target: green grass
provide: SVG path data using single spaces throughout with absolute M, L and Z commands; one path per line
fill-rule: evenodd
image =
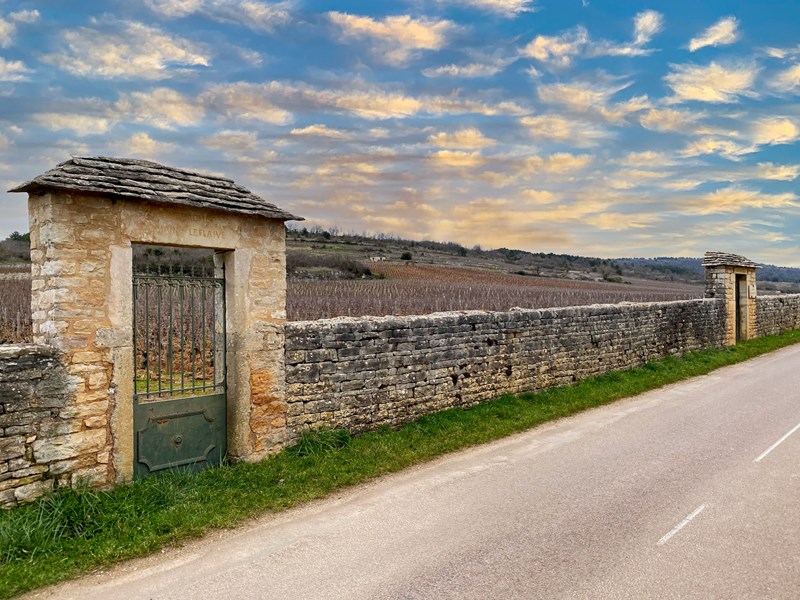
M 260 463 L 223 466 L 193 475 L 172 473 L 120 487 L 112 491 L 63 491 L 26 506 L 0 512 L 0 598 L 8 598 L 34 588 L 55 583 L 128 558 L 145 555 L 165 546 L 201 535 L 213 528 L 229 528 L 265 511 L 277 511 L 323 496 L 337 490 L 454 451 L 493 440 L 555 419 L 694 376 L 799 342 L 800 329 L 783 334 L 752 340 L 727 349 L 696 352 L 660 360 L 629 371 L 609 373 L 568 387 L 554 388 L 539 393 L 505 397 L 467 410 L 453 409 L 419 419 L 396 430 L 383 430 L 354 436 L 342 431 L 329 431 L 303 437 L 298 444 Z

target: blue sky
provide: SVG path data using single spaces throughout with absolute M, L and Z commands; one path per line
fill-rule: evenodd
M 800 265 L 798 177 L 800 173 L 800 1 L 620 2 L 616 0 L 432 0 L 327 2 L 320 0 L 110 0 L 102 2 L 0 0 L 0 186 L 4 191 L 75 155 L 129 156 L 228 176 L 269 200 L 321 226 L 498 247 L 601 256 L 701 255 L 705 250 L 723 250 L 782 265 Z M 14 230 L 27 231 L 25 194 L 0 194 L 0 239 Z

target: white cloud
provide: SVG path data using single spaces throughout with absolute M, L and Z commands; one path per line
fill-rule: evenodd
M 437 164 L 452 167 L 462 168 L 479 166 L 483 163 L 483 159 L 479 151 L 468 152 L 462 151 L 441 150 L 433 153 L 430 156 Z
M 757 147 L 752 145 L 743 145 L 728 139 L 723 139 L 711 137 L 704 137 L 690 142 L 682 152 L 683 156 L 690 157 L 708 154 L 716 154 L 730 160 L 739 160 L 741 156 L 757 151 Z
M 522 49 L 521 53 L 556 68 L 564 68 L 570 66 L 574 58 L 584 54 L 591 57 L 610 56 L 640 56 L 652 54 L 653 50 L 644 47 L 663 29 L 663 15 L 653 10 L 646 10 L 634 16 L 633 39 L 627 43 L 618 43 L 607 40 L 591 41 L 587 30 L 581 25 L 555 36 L 539 35 Z
M 653 10 L 647 10 L 637 14 L 634 19 L 634 33 L 632 42 L 620 44 L 606 40 L 602 40 L 589 44 L 587 52 L 589 56 L 644 56 L 654 53 L 653 49 L 643 47 L 658 33 L 663 29 L 663 15 Z
M 452 133 L 442 132 L 429 136 L 429 142 L 440 147 L 449 148 L 477 149 L 486 147 L 496 144 L 495 140 L 485 137 L 478 128 L 471 127 L 469 128 L 463 128 Z
M 519 115 L 530 112 L 513 102 L 505 101 L 493 104 L 467 98 L 462 98 L 455 94 L 451 96 L 424 96 L 419 98 L 421 108 L 420 112 L 436 115 L 455 114 L 478 114 L 486 116 L 505 115 Z
M 187 16 L 199 11 L 205 2 L 202 0 L 144 0 L 145 5 L 153 11 L 167 17 L 173 18 Z
M 650 164 L 632 165 L 626 165 L 626 168 L 620 169 L 607 179 L 610 186 L 615 189 L 621 189 L 625 190 L 645 186 L 652 186 L 656 180 L 665 179 L 673 176 L 675 172 L 663 170 L 655 170 L 659 167 L 665 165 L 655 162 Z M 635 159 L 629 155 L 626 159 L 633 160 L 641 160 L 641 158 Z M 655 155 L 658 153 L 637 153 L 640 155 L 650 154 Z M 648 168 L 636 168 L 636 166 L 646 167 Z
M 606 106 L 611 97 L 630 84 L 623 84 L 612 87 L 602 86 L 576 81 L 572 83 L 557 83 L 538 86 L 537 93 L 540 100 L 545 103 L 562 105 L 578 112 L 586 112 L 592 109 L 598 110 Z
M 441 2 L 447 2 L 472 6 L 486 11 L 498 13 L 507 17 L 514 17 L 524 12 L 531 12 L 535 10 L 533 6 L 535 0 L 438 0 Z
M 251 131 L 223 130 L 200 140 L 204 147 L 229 153 L 253 152 L 257 147 L 258 139 L 256 133 Z
M 15 32 L 15 28 L 14 24 L 0 17 L 0 47 L 6 47 L 10 46 L 13 40 L 13 36 Z
M 655 35 L 663 29 L 663 15 L 653 10 L 646 10 L 636 15 L 634 22 L 634 44 L 640 46 L 649 43 Z
M 609 132 L 590 123 L 573 118 L 568 118 L 558 114 L 546 114 L 521 118 L 520 123 L 527 128 L 534 139 L 542 139 L 568 143 L 578 147 L 588 147 L 597 145 L 599 141 L 610 136 Z
M 0 150 L 5 150 L 9 148 L 11 144 L 11 142 L 8 137 L 1 133 L 0 134 Z
M 607 212 L 601 214 L 585 217 L 585 222 L 599 229 L 611 231 L 623 231 L 633 229 L 639 229 L 651 227 L 662 220 L 661 216 L 650 214 L 612 213 Z
M 227 118 L 235 118 L 250 119 L 280 125 L 289 123 L 292 119 L 292 113 L 279 107 L 269 100 L 269 96 L 275 93 L 276 87 L 281 88 L 280 84 L 256 84 L 240 82 L 232 84 L 221 84 L 212 86 L 200 96 L 200 100 L 208 109 L 216 112 Z
M 738 29 L 738 22 L 736 18 L 731 16 L 723 18 L 707 29 L 699 36 L 692 39 L 689 43 L 689 49 L 692 53 L 703 47 L 712 46 L 728 45 L 733 43 L 739 38 Z
M 788 118 L 783 116 L 762 119 L 757 121 L 753 124 L 751 133 L 754 143 L 761 145 L 774 145 L 791 143 L 800 138 L 800 129 L 796 123 Z
M 167 18 L 177 18 L 199 13 L 217 22 L 232 23 L 238 24 L 254 30 L 271 31 L 277 26 L 290 22 L 293 2 L 266 2 L 254 0 L 145 0 L 145 4 L 153 11 Z
M 778 59 L 795 58 L 800 56 L 800 46 L 792 48 L 787 48 L 767 47 L 762 50 L 766 55 L 772 58 Z
M 778 165 L 769 163 L 759 163 L 756 167 L 756 173 L 759 178 L 770 180 L 787 181 L 793 181 L 800 176 L 800 164 L 786 165 Z
M 664 132 L 672 132 L 691 133 L 696 127 L 697 120 L 701 117 L 697 113 L 672 109 L 652 109 L 640 116 L 640 123 L 644 128 L 655 131 Z
M 778 73 L 770 83 L 771 87 L 775 88 L 781 91 L 787 92 L 791 92 L 800 86 L 800 64 L 795 64 L 787 69 Z
M 175 148 L 174 144 L 165 143 L 155 140 L 147 134 L 142 132 L 137 132 L 128 139 L 116 145 L 126 155 L 139 158 L 150 159 L 155 159 L 160 154 L 171 152 Z
M 727 137 L 715 136 L 704 136 L 690 142 L 680 154 L 687 157 L 708 154 L 716 154 L 730 160 L 738 160 L 744 155 L 753 153 L 758 151 L 760 146 L 771 145 L 790 144 L 800 139 L 800 127 L 791 119 L 781 116 L 755 120 L 748 125 L 743 132 L 722 132 Z M 696 132 L 702 134 L 704 128 L 698 128 Z
M 488 77 L 492 76 L 504 70 L 513 61 L 509 59 L 502 59 L 490 62 L 475 62 L 462 65 L 451 64 L 433 68 L 427 68 L 422 71 L 423 75 L 427 77 L 437 77 L 444 76 L 469 78 Z
M 237 51 L 240 57 L 248 64 L 252 66 L 260 66 L 263 62 L 263 58 L 261 54 L 257 51 L 245 48 L 238 48 Z
M 550 64 L 556 67 L 566 67 L 570 65 L 574 57 L 580 55 L 589 42 L 589 36 L 587 31 L 582 25 L 556 36 L 538 35 L 528 44 L 521 51 L 523 55 L 533 58 L 541 62 Z
M 100 117 L 89 115 L 64 112 L 57 113 L 39 113 L 33 115 L 33 120 L 46 129 L 55 130 L 72 130 L 77 136 L 82 136 L 107 133 L 114 123 L 112 119 L 105 117 Z
M 797 206 L 797 197 L 794 193 L 772 194 L 766 194 L 737 186 L 729 186 L 699 197 L 687 199 L 684 203 L 686 211 L 696 214 L 707 215 L 718 213 L 730 213 L 739 212 L 747 208 L 788 208 Z
M 40 19 L 40 14 L 38 10 L 23 10 L 16 12 L 10 13 L 8 16 L 11 21 L 18 23 L 29 24 L 33 24 L 37 23 Z
M 699 66 L 691 64 L 679 65 L 672 65 L 673 71 L 663 78 L 675 93 L 672 102 L 698 101 L 714 103 L 729 103 L 736 102 L 739 96 L 753 96 L 757 95 L 751 89 L 755 83 L 759 70 L 754 64 L 743 64 L 727 67 L 712 61 L 708 66 Z
M 354 184 L 359 185 L 373 185 L 379 182 L 380 169 L 374 161 L 366 162 L 359 156 L 340 156 L 333 160 L 327 161 L 315 169 L 309 181 L 319 180 L 324 181 L 326 185 Z M 301 186 L 307 181 L 300 181 Z
M 455 25 L 448 20 L 415 19 L 407 15 L 389 16 L 379 20 L 367 17 L 331 11 L 328 15 L 331 22 L 339 28 L 344 39 L 365 39 L 371 42 L 373 51 L 380 60 L 393 64 L 401 65 L 417 55 L 419 50 L 437 50 L 445 46 L 447 34 L 455 29 Z
M 313 124 L 303 128 L 295 128 L 290 131 L 290 135 L 301 136 L 323 137 L 337 139 L 345 139 L 350 137 L 348 133 L 341 130 L 330 128 L 323 124 Z
M 560 196 L 548 190 L 524 189 L 521 193 L 526 202 L 535 205 L 543 205 L 552 204 L 560 200 Z
M 60 139 L 53 142 L 51 149 L 59 151 L 58 163 L 62 160 L 64 153 L 75 156 L 87 156 L 91 154 L 91 149 L 87 144 L 71 139 Z
M 321 111 L 350 114 L 369 120 L 378 120 L 409 117 L 420 114 L 440 115 L 445 114 L 477 114 L 488 115 L 525 113 L 524 109 L 510 102 L 502 102 L 494 105 L 455 96 L 424 96 L 419 98 L 353 82 L 348 90 L 330 89 L 318 89 L 305 84 L 292 85 L 274 81 L 269 83 L 259 84 L 242 82 L 212 86 L 200 97 L 207 108 L 231 118 L 237 117 L 260 120 L 271 123 L 284 124 L 291 120 L 292 112 L 317 112 Z
M 251 0 L 240 0 L 231 2 L 230 0 L 216 0 L 211 2 L 206 2 L 209 7 L 206 13 L 214 20 L 239 24 L 255 30 L 272 31 L 276 26 L 284 24 L 291 20 L 291 14 L 292 2 L 276 2 L 270 3 Z
M 661 183 L 660 187 L 676 191 L 688 191 L 696 188 L 705 182 L 704 181 L 685 179 L 682 178 L 679 180 Z
M 109 79 L 131 79 L 138 78 L 155 80 L 170 77 L 176 69 L 209 65 L 210 55 L 205 49 L 194 43 L 139 22 L 127 21 L 112 23 L 104 30 L 87 27 L 62 32 L 62 39 L 65 47 L 60 53 L 43 56 L 43 60 L 54 65 L 75 76 Z
M 569 174 L 583 170 L 593 162 L 593 157 L 587 154 L 579 155 L 564 152 L 562 153 L 556 153 L 546 157 L 536 156 L 527 157 L 524 161 L 523 172 L 530 174 Z
M 26 74 L 30 72 L 28 68 L 20 61 L 8 61 L 2 57 L 0 57 L 0 81 L 21 81 L 26 79 Z
M 623 123 L 630 114 L 651 108 L 651 104 L 646 95 L 632 98 L 620 103 L 610 104 L 610 99 L 620 91 L 628 87 L 630 83 L 623 83 L 610 86 L 606 85 L 599 85 L 577 81 L 572 83 L 557 83 L 538 86 L 537 93 L 541 101 L 550 104 L 562 105 L 575 112 L 584 113 L 594 113 L 602 117 L 609 122 L 619 124 Z
M 615 164 L 636 168 L 641 168 L 645 167 L 650 168 L 669 166 L 673 166 L 675 162 L 674 158 L 664 153 L 648 150 L 639 152 L 631 152 L 611 162 Z
M 616 124 L 622 124 L 626 122 L 627 117 L 632 114 L 646 110 L 651 109 L 652 105 L 647 95 L 644 95 L 631 98 L 625 101 L 600 108 L 599 112 L 608 122 Z
M 156 88 L 146 92 L 131 92 L 120 97 L 115 106 L 120 118 L 151 125 L 163 129 L 171 129 L 195 125 L 202 121 L 204 114 L 203 108 L 176 91 L 168 88 Z

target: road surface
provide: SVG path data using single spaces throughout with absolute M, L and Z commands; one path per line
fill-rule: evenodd
M 279 515 L 265 517 L 239 530 L 215 533 L 202 540 L 89 577 L 35 593 L 32 597 L 90 600 L 308 599 L 587 598 L 641 599 L 648 598 L 800 598 L 800 344 L 711 374 L 574 416 L 476 449 L 465 451 Z

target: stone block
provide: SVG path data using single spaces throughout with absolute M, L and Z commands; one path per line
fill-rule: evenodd
M 57 436 L 50 438 L 37 440 L 33 445 L 34 458 L 37 464 L 45 463 L 73 458 L 83 454 L 98 452 L 106 447 L 108 432 L 104 429 L 96 429 L 78 432 L 66 435 Z
M 25 455 L 25 435 L 20 436 L 16 436 L 4 438 L 0 438 L 0 456 L 5 461 L 21 457 Z
M 71 487 L 101 487 L 109 484 L 109 471 L 107 465 L 96 465 L 98 466 L 77 470 L 71 473 L 70 480 Z
M 4 509 L 13 507 L 17 504 L 15 496 L 14 489 L 7 489 L 9 490 L 0 491 L 0 508 Z

